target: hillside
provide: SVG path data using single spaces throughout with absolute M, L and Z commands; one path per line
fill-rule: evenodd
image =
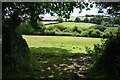
M 74 22 L 64 22 L 62 23 L 54 24 L 46 25 L 46 27 L 51 26 L 58 25 L 62 25 L 66 27 L 74 27 L 75 26 L 80 27 L 84 27 L 88 28 L 88 27 L 96 25 L 96 24 L 91 23 L 87 23 L 79 22 L 80 23 Z

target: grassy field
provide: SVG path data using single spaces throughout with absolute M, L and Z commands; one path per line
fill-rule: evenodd
M 85 59 L 86 59 L 87 56 L 83 56 L 87 54 L 85 54 L 85 46 L 87 46 L 94 47 L 92 46 L 96 43 L 101 43 L 101 39 L 99 38 L 93 38 L 81 37 L 77 37 L 59 36 L 37 36 L 27 35 L 23 35 L 23 37 L 27 42 L 30 49 L 30 51 L 34 57 L 38 60 L 40 66 L 31 73 L 30 72 L 28 77 L 31 78 L 35 77 L 36 78 L 56 78 L 58 79 L 63 78 L 67 78 L 71 79 L 72 78 L 76 78 L 76 76 L 79 76 L 80 78 L 84 78 L 84 71 L 88 69 L 88 64 Z
M 69 79 L 80 78 L 76 80 L 87 80 L 85 79 L 80 79 L 85 77 L 83 76 L 85 75 L 83 71 L 86 71 L 88 68 L 87 64 L 88 64 L 85 60 L 85 56 L 80 56 L 85 54 L 78 54 L 85 51 L 84 47 L 88 45 L 92 47 L 94 43 L 101 43 L 101 39 L 99 38 L 94 38 L 76 37 L 58 36 L 39 36 L 23 35 L 23 37 L 27 42 L 33 57 L 35 57 L 36 58 L 38 62 L 37 62 L 38 67 L 32 71 L 30 72 L 19 73 L 15 74 L 16 73 L 11 73 L 10 75 L 6 75 L 7 78 L 30 78 L 35 78 L 36 80 L 40 80 L 42 78 L 46 79 L 47 78 L 51 78 L 60 79 L 67 78 Z M 69 55 L 70 53 L 74 53 L 70 55 Z M 95 78 L 94 80 L 96 80 Z M 77 53 L 78 52 L 80 53 Z M 77 54 L 74 54 L 75 53 Z
M 80 53 L 84 52 L 85 54 L 85 46 L 87 46 L 94 47 L 92 46 L 96 43 L 101 43 L 101 39 L 99 38 L 93 38 L 79 37 L 75 37 L 61 36 L 31 36 L 23 35 L 24 38 L 27 42 L 29 47 L 37 47 L 35 48 L 41 47 L 41 50 L 40 51 L 45 53 L 49 53 L 51 52 L 56 53 L 58 52 L 53 52 L 54 50 L 56 51 L 56 48 L 63 49 L 67 50 L 72 53 Z
M 81 23 L 71 22 L 64 22 L 62 23 L 55 24 L 47 25 L 46 26 L 46 27 L 56 25 L 62 25 L 66 27 L 75 27 L 73 26 L 82 27 L 87 27 L 85 28 L 96 25 L 97 24 L 87 23 L 79 22 Z

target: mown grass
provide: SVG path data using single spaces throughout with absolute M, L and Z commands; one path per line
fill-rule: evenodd
M 97 43 L 101 43 L 101 38 L 95 38 L 81 37 L 75 37 L 61 36 L 33 36 L 23 35 L 23 37 L 27 42 L 29 47 L 37 47 L 35 48 L 40 47 L 45 48 L 40 50 L 40 51 L 46 53 L 44 52 L 48 53 L 48 52 L 50 53 L 52 51 L 52 52 L 55 50 L 50 50 L 49 50 L 44 47 L 52 47 L 65 49 L 72 53 L 83 53 L 87 52 L 85 50 L 85 46 L 88 46 L 93 47 L 93 45 Z
M 66 27 L 71 27 L 71 28 L 75 26 L 85 28 L 90 28 L 88 27 L 96 25 L 98 24 L 89 23 L 77 22 L 65 22 L 61 23 L 55 24 L 46 25 L 46 27 L 51 26 L 58 25 L 62 25 Z

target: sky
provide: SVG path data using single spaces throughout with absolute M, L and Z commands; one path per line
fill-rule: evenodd
M 86 16 L 84 15 L 88 14 L 92 15 L 90 14 L 94 15 L 98 15 L 98 11 L 99 9 L 95 7 L 95 6 L 94 4 L 92 9 L 91 7 L 91 9 L 86 11 L 84 8 L 80 14 L 79 11 L 81 11 L 77 8 L 74 8 L 74 10 L 72 14 L 71 12 L 71 16 Z M 50 14 L 45 14 L 44 17 L 51 17 Z M 55 16 L 57 16 L 56 13 Z M 100 14 L 100 13 L 99 12 L 99 14 Z

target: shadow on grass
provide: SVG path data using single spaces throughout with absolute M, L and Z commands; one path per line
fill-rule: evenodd
M 36 47 L 31 47 L 30 50 L 31 53 L 37 53 L 50 56 L 51 57 L 50 55 L 55 56 L 68 56 L 72 55 L 72 53 L 65 49 L 52 47 L 42 47 L 34 48 Z
M 27 74 L 30 76 L 28 77 L 45 78 L 59 78 L 57 79 L 66 78 L 71 78 L 69 79 L 74 78 L 72 79 L 78 78 L 76 79 L 83 77 L 85 77 L 83 76 L 87 73 L 85 72 L 86 70 L 86 63 L 83 58 L 85 57 L 81 56 L 84 54 L 76 53 L 72 53 L 65 49 L 52 47 L 38 47 L 40 48 L 31 47 L 30 50 L 32 54 L 39 62 L 39 67 L 36 69 L 35 69 L 33 73 Z
M 101 79 L 87 78 L 89 79 L 85 78 L 87 71 L 87 64 L 86 66 L 87 62 L 85 61 L 85 57 L 88 55 L 81 53 L 72 53 L 65 49 L 52 47 L 41 47 L 35 48 L 37 47 L 32 47 L 31 46 L 30 51 L 33 57 L 35 57 L 36 60 L 37 58 L 38 63 L 38 67 L 31 72 L 28 72 L 20 74 L 11 74 L 12 77 L 18 78 L 22 78 L 26 80 L 41 80 L 42 78 L 48 80 L 99 80 Z M 104 80 L 102 78 L 101 80 Z

